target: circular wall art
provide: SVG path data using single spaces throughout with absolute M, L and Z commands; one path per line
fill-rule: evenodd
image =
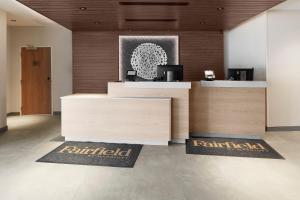
M 167 63 L 167 55 L 164 49 L 160 46 L 156 44 L 152 43 L 143 43 L 134 49 L 134 50 L 131 57 L 131 64 L 133 69 L 137 71 L 137 76 L 138 76 L 147 80 L 152 80 L 157 77 L 157 65 L 166 65 Z

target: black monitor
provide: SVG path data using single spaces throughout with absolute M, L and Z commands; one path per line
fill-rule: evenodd
M 182 81 L 183 79 L 183 65 L 158 65 L 157 68 L 157 80 L 162 81 L 167 81 L 167 76 L 169 70 L 172 74 L 172 80 L 170 81 Z
M 229 68 L 228 71 L 228 79 L 231 80 L 236 80 L 249 81 L 253 81 L 254 69 L 255 68 Z

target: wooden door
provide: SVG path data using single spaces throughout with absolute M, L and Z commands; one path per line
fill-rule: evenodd
M 22 104 L 21 111 L 23 115 L 38 114 L 51 114 L 51 47 L 42 47 L 40 48 L 21 48 L 22 65 L 21 63 L 22 71 L 21 79 L 22 91 Z

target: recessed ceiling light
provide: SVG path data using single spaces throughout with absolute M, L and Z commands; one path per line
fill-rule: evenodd
M 87 10 L 87 7 L 80 7 L 80 10 Z
M 224 7 L 218 7 L 217 10 L 220 11 L 224 10 Z
M 16 22 L 18 20 L 12 19 L 9 20 L 12 22 Z

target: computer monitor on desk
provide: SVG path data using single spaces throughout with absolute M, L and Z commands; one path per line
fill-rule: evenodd
M 253 81 L 254 69 L 255 68 L 229 68 L 228 71 L 228 78 L 229 80 L 246 81 Z
M 158 65 L 157 68 L 157 77 L 158 77 L 156 81 L 166 81 L 170 82 L 175 81 L 182 81 L 183 79 L 183 65 Z

